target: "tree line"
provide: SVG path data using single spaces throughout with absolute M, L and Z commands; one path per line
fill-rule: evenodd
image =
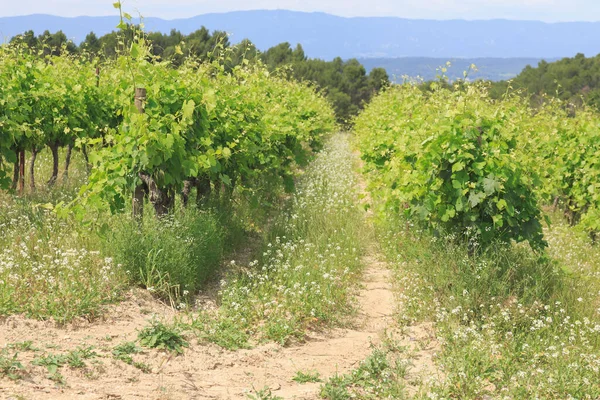
M 344 60 L 338 57 L 331 61 L 308 58 L 300 44 L 294 47 L 286 41 L 262 52 L 250 40 L 245 39 L 235 45 L 231 43 L 226 32 L 217 30 L 212 32 L 203 27 L 187 35 L 173 29 L 167 35 L 160 32 L 150 32 L 145 37 L 151 44 L 151 53 L 156 59 L 170 60 L 174 67 L 179 67 L 188 56 L 200 61 L 210 61 L 226 53 L 226 68 L 230 69 L 242 63 L 263 62 L 271 72 L 277 71 L 293 79 L 312 82 L 324 94 L 334 107 L 338 121 L 346 125 L 380 89 L 390 84 L 387 72 L 382 68 L 374 68 L 368 73 L 363 65 L 356 59 Z M 54 33 L 46 31 L 37 36 L 30 30 L 13 38 L 10 43 L 20 43 L 41 55 L 52 55 L 84 53 L 102 59 L 116 58 L 118 51 L 132 41 L 137 27 L 129 25 L 119 32 L 115 31 L 99 37 L 94 32 L 90 32 L 79 46 L 69 40 L 62 30 Z
M 584 54 L 578 54 L 574 57 L 562 59 L 551 63 L 542 60 L 536 67 L 528 66 L 516 77 L 510 81 L 505 81 L 493 83 L 491 89 L 491 95 L 496 98 L 501 97 L 506 91 L 509 85 L 515 89 L 520 89 L 531 96 L 533 105 L 542 101 L 544 94 L 555 96 L 579 107 L 583 102 L 596 108 L 600 108 L 600 55 L 586 58 Z

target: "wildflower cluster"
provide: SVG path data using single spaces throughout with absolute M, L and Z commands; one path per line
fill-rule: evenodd
M 3 232 L 2 247 L 0 254 L 0 314 L 24 313 L 32 317 L 43 318 L 53 317 L 59 321 L 65 321 L 81 315 L 92 316 L 97 313 L 99 305 L 117 298 L 122 287 L 123 281 L 119 266 L 114 263 L 112 258 L 102 256 L 88 240 L 84 240 L 66 221 L 57 219 L 52 213 L 44 209 L 26 213 L 18 203 L 5 203 L 6 207 L 0 217 L 0 225 Z
M 346 137 L 340 135 L 333 138 L 307 170 L 297 186 L 297 191 L 290 200 L 289 210 L 279 218 L 273 231 L 282 233 L 267 244 L 261 258 L 242 268 L 242 272 L 222 281 L 220 290 L 221 306 L 218 312 L 220 322 L 204 328 L 209 336 L 217 336 L 227 320 L 226 326 L 234 326 L 252 336 L 257 336 L 262 339 L 284 341 L 291 336 L 302 336 L 306 327 L 337 322 L 350 310 L 350 293 L 353 282 L 360 268 L 360 238 L 362 222 L 361 212 L 356 206 L 356 183 L 352 168 L 355 161 Z

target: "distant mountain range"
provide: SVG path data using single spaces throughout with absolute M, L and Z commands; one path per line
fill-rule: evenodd
M 377 67 L 385 68 L 393 81 L 400 84 L 407 77 L 411 79 L 418 77 L 424 80 L 433 80 L 441 75 L 440 67 L 445 67 L 449 60 L 451 64 L 444 75 L 453 81 L 464 77 L 463 72 L 469 71 L 468 79 L 482 79 L 496 81 L 512 79 L 516 76 L 528 65 L 536 67 L 542 59 L 538 58 L 465 58 L 458 59 L 452 58 L 401 57 L 403 58 L 370 58 L 358 59 L 368 71 Z M 556 61 L 556 58 L 544 58 L 549 62 Z M 470 70 L 471 65 L 475 65 L 476 70 Z
M 552 58 L 572 56 L 579 52 L 591 56 L 600 53 L 600 22 L 547 23 L 531 21 L 492 20 L 482 21 L 448 20 L 414 20 L 391 17 L 369 17 L 347 18 L 321 13 L 308 13 L 278 10 L 272 11 L 260 10 L 201 15 L 184 19 L 168 20 L 147 17 L 144 21 L 147 30 L 167 33 L 174 28 L 186 34 L 205 26 L 212 30 L 223 30 L 232 34 L 231 41 L 236 43 L 247 37 L 263 50 L 285 41 L 295 44 L 300 42 L 308 56 L 329 60 L 338 56 L 344 58 L 383 58 L 406 57 L 463 58 L 491 57 L 506 58 L 518 57 L 539 58 Z M 119 17 L 83 17 L 69 18 L 38 14 L 26 16 L 0 18 L 0 37 L 6 39 L 30 29 L 39 34 L 45 30 L 54 31 L 61 30 L 76 43 L 80 43 L 91 30 L 100 36 L 115 29 Z
M 600 22 L 547 23 L 532 21 L 491 20 L 483 21 L 447 20 L 414 20 L 391 17 L 369 17 L 347 18 L 321 13 L 309 13 L 279 10 L 272 11 L 260 10 L 201 15 L 184 19 L 166 20 L 158 18 L 145 18 L 144 22 L 146 30 L 167 33 L 173 28 L 187 34 L 204 26 L 211 30 L 222 30 L 231 34 L 230 41 L 236 43 L 247 37 L 262 51 L 282 42 L 300 43 L 309 57 L 330 60 L 336 57 L 359 58 L 369 71 L 372 67 L 383 67 L 400 82 L 403 75 L 420 76 L 426 79 L 436 78 L 436 68 L 453 59 L 454 66 L 448 74 L 451 79 L 462 76 L 462 72 L 472 63 L 476 64 L 480 71 L 472 77 L 496 80 L 512 78 L 527 65 L 535 66 L 542 58 L 548 61 L 581 53 L 590 56 L 600 53 Z M 119 21 L 117 16 L 70 18 L 38 14 L 26 16 L 0 18 L 0 42 L 31 29 L 38 35 L 45 30 L 52 32 L 61 30 L 78 45 L 91 30 L 101 36 L 114 30 Z

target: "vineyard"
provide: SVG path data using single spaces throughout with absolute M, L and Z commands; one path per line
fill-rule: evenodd
M 435 320 L 438 339 L 445 344 L 438 361 L 446 378 L 428 386 L 428 398 L 564 398 L 596 398 L 600 393 L 599 378 L 600 312 L 597 247 L 599 196 L 600 115 L 588 109 L 575 109 L 570 105 L 550 98 L 538 108 L 531 110 L 527 99 L 510 92 L 500 101 L 490 100 L 486 85 L 458 83 L 452 88 L 435 87 L 429 92 L 410 85 L 394 87 L 377 97 L 356 120 L 355 130 L 370 188 L 379 217 L 381 241 L 390 260 L 395 260 L 397 278 L 402 288 L 403 323 L 410 325 Z
M 339 399 L 422 398 L 563 398 L 594 399 L 600 397 L 600 251 L 595 243 L 600 232 L 600 114 L 548 97 L 534 109 L 523 95 L 509 90 L 501 100 L 492 100 L 484 83 L 431 84 L 426 89 L 410 83 L 383 88 L 354 120 L 351 133 L 337 133 L 336 116 L 323 88 L 291 79 L 288 71 L 271 71 L 258 60 L 231 63 L 232 52 L 218 45 L 204 61 L 177 53 L 177 65 L 156 56 L 145 32 L 124 24 L 132 18 L 123 12 L 121 25 L 132 37 L 119 43 L 115 58 L 33 50 L 19 43 L 0 47 L 0 338 L 0 395 L 9 398 L 307 398 Z

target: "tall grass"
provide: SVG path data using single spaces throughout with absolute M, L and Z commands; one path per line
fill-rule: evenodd
M 45 150 L 38 155 L 35 168 L 36 190 L 30 189 L 30 176 L 26 174 L 24 194 L 0 193 L 0 315 L 23 313 L 29 317 L 67 322 L 76 317 L 94 318 L 102 313 L 102 305 L 120 300 L 124 291 L 133 286 L 145 288 L 175 306 L 179 306 L 205 283 L 219 266 L 225 251 L 229 251 L 244 239 L 244 233 L 268 213 L 268 209 L 263 207 L 250 223 L 254 204 L 241 198 L 238 204 L 215 198 L 201 207 L 178 208 L 174 214 L 158 220 L 149 211 L 140 225 L 129 217 L 129 213 L 113 216 L 106 214 L 99 217 L 105 228 L 100 230 L 97 225 L 86 225 L 68 215 L 59 219 L 53 211 L 53 206 L 60 202 L 69 203 L 77 194 L 78 189 L 87 177 L 86 164 L 80 152 L 74 152 L 68 178 L 61 176 L 64 166 L 64 148 L 61 152 L 59 179 L 51 188 L 45 183 L 51 174 L 52 162 L 49 151 Z
M 446 378 L 429 388 L 428 398 L 481 398 L 486 395 L 495 398 L 598 398 L 600 394 L 600 322 L 597 308 L 598 286 L 566 262 L 578 256 L 562 257 L 536 254 L 523 246 L 494 246 L 479 254 L 471 254 L 467 243 L 455 238 L 432 238 L 405 221 L 387 214 L 382 226 L 382 242 L 395 267 L 404 313 L 399 317 L 403 324 L 426 320 L 434 320 L 438 337 L 444 346 L 438 364 Z M 590 244 L 563 242 L 564 247 L 556 248 L 558 241 L 555 236 L 548 254 L 591 251 Z M 597 270 L 589 274 L 597 274 L 598 264 L 591 266 Z
M 141 223 L 130 218 L 115 219 L 111 225 L 111 230 L 106 237 L 104 251 L 113 255 L 115 261 L 124 268 L 130 282 L 146 289 L 175 306 L 179 305 L 179 301 L 194 294 L 214 273 L 219 266 L 223 254 L 225 231 L 214 212 L 191 207 L 177 209 L 175 213 L 160 219 L 155 218 L 151 215 L 146 216 Z
M 124 274 L 112 259 L 100 253 L 101 242 L 97 236 L 74 221 L 58 219 L 50 210 L 33 201 L 2 195 L 0 199 L 0 229 L 3 233 L 0 240 L 0 315 L 23 313 L 31 317 L 44 319 L 53 318 L 60 322 L 68 321 L 78 316 L 93 318 L 99 313 L 101 305 L 118 299 L 125 284 Z

